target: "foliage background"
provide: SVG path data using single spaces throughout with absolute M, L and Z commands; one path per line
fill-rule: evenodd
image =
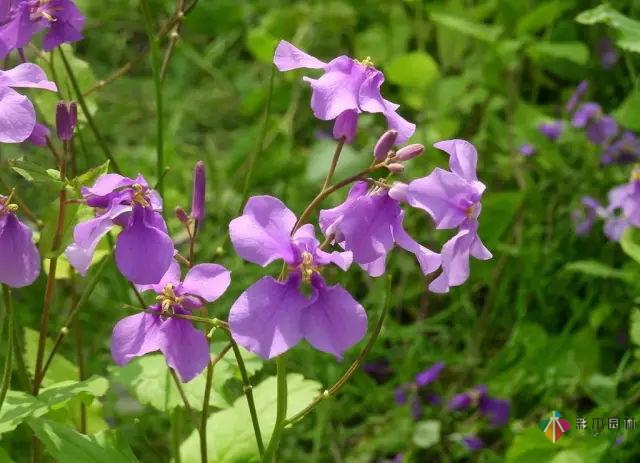
M 390 460 L 402 452 L 406 461 L 563 462 L 631 461 L 640 450 L 638 437 L 630 434 L 618 443 L 606 437 L 581 436 L 574 430 L 553 446 L 536 428 L 537 422 L 556 409 L 575 427 L 575 417 L 640 416 L 637 346 L 640 342 L 639 265 L 597 229 L 587 237 L 576 237 L 570 216 L 583 194 L 603 197 L 610 187 L 628 177 L 628 167 L 600 168 L 598 150 L 573 131 L 554 144 L 537 133 L 537 123 L 561 116 L 561 108 L 579 81 L 590 79 L 590 96 L 629 129 L 640 130 L 637 52 L 619 48 L 620 60 L 612 70 L 603 70 L 594 47 L 601 37 L 627 33 L 604 24 L 584 25 L 574 18 L 599 3 L 579 0 L 381 1 L 202 0 L 187 17 L 164 84 L 166 131 L 166 211 L 190 204 L 192 164 L 203 158 L 208 168 L 208 215 L 197 252 L 199 261 L 215 260 L 234 271 L 233 285 L 211 314 L 224 318 L 232 301 L 263 272 L 235 257 L 227 239 L 227 222 L 238 214 L 245 193 L 277 195 L 299 214 L 319 188 L 334 147 L 325 136 L 331 126 L 314 119 L 309 109 L 309 90 L 298 72 L 278 74 L 271 64 L 274 45 L 283 37 L 324 60 L 344 53 L 361 59 L 369 55 L 386 76 L 385 97 L 402 104 L 401 113 L 419 126 L 412 140 L 429 146 L 442 138 L 468 138 L 479 148 L 479 176 L 487 185 L 479 232 L 495 259 L 473 265 L 470 281 L 445 296 L 430 294 L 413 258 L 396 250 L 388 266 L 393 279 L 391 314 L 369 359 L 388 362 L 389 372 L 380 380 L 360 372 L 342 392 L 284 435 L 283 462 L 369 462 Z M 154 357 L 121 370 L 113 365 L 109 351 L 110 329 L 134 301 L 127 286 L 110 263 L 74 328 L 82 333 L 85 377 L 100 375 L 88 392 L 44 410 L 46 421 L 33 422 L 32 428 L 57 435 L 56 426 L 75 422 L 80 401 L 90 404 L 90 431 L 118 430 L 99 435 L 114 448 L 130 448 L 140 461 L 167 461 L 181 443 L 183 461 L 199 461 L 190 421 L 168 385 L 161 361 Z M 92 94 L 88 100 L 106 143 L 127 174 L 143 173 L 153 182 L 155 175 L 156 108 L 148 58 L 144 58 L 130 73 Z M 130 59 L 148 43 L 137 0 L 112 0 L 108 2 L 77 1 L 87 18 L 86 39 L 74 46 L 74 66 L 84 90 Z M 396 406 L 393 391 L 438 360 L 448 366 L 431 391 L 446 398 L 480 383 L 487 384 L 492 395 L 512 400 L 510 424 L 495 429 L 477 415 L 424 404 L 420 420 L 414 420 L 409 406 Z M 242 394 L 237 372 L 230 361 L 217 371 L 214 404 L 222 410 L 210 428 L 214 461 L 235 462 L 253 461 L 246 409 L 230 405 Z M 353 348 L 342 363 L 302 345 L 288 356 L 289 370 L 304 375 L 295 379 L 299 407 L 338 378 L 359 350 Z M 55 218 L 54 185 L 29 182 L 9 168 L 8 160 L 22 158 L 42 166 L 54 167 L 45 150 L 3 146 L 0 180 L 14 186 L 45 224 Z M 27 359 L 32 358 L 45 278 L 29 289 L 15 292 L 17 315 Z M 373 143 L 383 129 L 381 118 L 363 117 L 355 143 L 345 151 L 337 176 L 344 176 L 369 163 Z M 385 283 L 355 271 L 339 277 L 368 310 L 371 326 L 384 300 Z M 63 274 L 53 307 L 52 338 L 87 280 Z M 75 144 L 78 173 L 103 164 L 102 151 L 85 123 Z M 31 432 L 25 422 L 11 433 L 0 424 L 1 446 L 16 462 L 28 459 Z M 76 379 L 78 359 L 71 336 L 48 376 L 49 383 Z M 411 210 L 408 221 L 412 235 L 436 248 L 445 240 L 424 215 Z M 410 162 L 406 178 L 423 176 L 446 159 L 431 147 L 425 155 Z M 275 367 L 251 359 L 252 383 L 269 382 Z M 173 1 L 152 1 L 156 30 L 174 11 Z M 458 439 L 470 433 L 481 435 L 488 447 L 470 454 Z M 50 122 L 55 99 L 32 92 L 44 119 Z M 640 3 L 621 0 L 611 4 L 630 18 L 640 18 Z M 263 150 L 258 145 L 271 84 L 273 88 Z M 517 154 L 519 145 L 533 141 L 539 153 L 528 159 Z M 73 95 L 59 63 L 53 57 L 64 95 Z M 186 239 L 176 219 L 169 220 L 176 240 Z M 274 398 L 267 383 L 261 396 L 266 405 Z M 63 449 L 59 461 L 73 461 Z

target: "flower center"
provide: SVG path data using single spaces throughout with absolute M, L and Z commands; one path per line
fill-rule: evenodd
M 176 305 L 179 305 L 183 302 L 184 298 L 175 294 L 174 287 L 172 284 L 167 284 L 164 288 L 161 294 L 160 294 L 155 298 L 161 305 L 163 314 L 171 313 L 171 308 Z
M 136 183 L 132 185 L 133 191 L 134 189 L 134 194 L 132 199 L 133 203 L 138 204 L 144 207 L 149 207 L 149 203 L 146 197 L 146 189 L 141 185 Z
M 58 19 L 54 16 L 56 11 L 61 11 L 63 8 L 52 8 L 48 6 L 51 0 L 40 0 L 36 2 L 34 7 L 30 16 L 31 21 L 36 21 L 43 18 L 50 22 L 54 22 Z
M 476 206 L 474 205 L 470 205 L 472 206 L 467 207 L 465 211 L 465 216 L 468 218 L 473 218 L 473 215 L 474 217 L 476 210 Z
M 630 181 L 632 182 L 635 181 L 640 181 L 640 167 L 637 167 L 632 170 Z
M 299 267 L 302 274 L 303 280 L 305 282 L 309 282 L 314 272 L 318 272 L 318 268 L 314 265 L 313 258 L 312 254 L 306 251 L 302 252 L 302 262 Z
M 3 215 L 11 213 L 15 213 L 19 208 L 18 204 L 11 203 L 11 200 L 14 193 L 14 190 L 12 190 L 9 195 L 9 196 L 3 199 L 0 199 L 0 206 L 2 206 L 0 209 L 0 215 Z
M 360 61 L 358 60 L 354 60 L 358 63 L 366 67 L 374 67 L 374 63 L 370 56 L 367 56 L 364 60 Z

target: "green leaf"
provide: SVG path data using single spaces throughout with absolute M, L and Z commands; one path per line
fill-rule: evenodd
M 417 51 L 398 56 L 391 61 L 385 68 L 386 74 L 390 82 L 394 83 L 402 87 L 423 90 L 429 87 L 436 82 L 439 77 L 439 73 L 438 66 L 434 59 L 426 52 Z
M 259 461 L 257 448 L 249 411 L 245 397 L 241 396 L 236 400 L 231 408 L 212 414 L 208 421 L 207 431 L 208 447 L 208 461 L 218 463 L 250 463 Z M 259 418 L 262 436 L 265 443 L 269 440 L 274 426 L 276 414 L 276 378 L 271 376 L 253 389 L 257 412 Z M 319 392 L 321 385 L 315 381 L 307 380 L 300 374 L 291 374 L 287 376 L 288 388 L 287 408 L 289 417 L 302 410 Z M 182 461 L 199 461 L 199 440 L 198 435 L 195 430 L 181 446 Z
M 109 167 L 109 161 L 107 161 L 102 164 L 88 170 L 82 174 L 73 179 L 71 183 L 77 189 L 83 186 L 88 186 L 93 185 L 98 178 L 103 175 L 108 173 Z
M 490 26 L 457 16 L 434 12 L 431 15 L 431 19 L 438 25 L 443 26 L 459 33 L 473 38 L 479 40 L 490 43 L 494 43 L 498 39 L 502 32 L 502 26 L 496 25 Z
M 29 394 L 23 392 L 9 390 L 0 412 L 0 435 L 13 430 L 26 419 L 32 416 L 40 416 L 44 414 L 48 411 L 48 405 Z
M 49 185 L 58 188 L 62 187 L 63 183 L 60 179 L 60 175 L 59 171 L 51 169 L 47 169 L 41 165 L 33 163 L 29 161 L 21 160 L 11 160 L 10 163 L 12 169 L 28 181 L 32 183 Z
M 600 5 L 595 8 L 582 12 L 576 17 L 576 21 L 582 24 L 589 25 L 603 23 L 610 27 L 616 33 L 616 44 L 621 48 L 633 52 L 640 53 L 640 21 L 630 18 L 622 14 L 606 3 Z
M 631 342 L 637 346 L 640 346 L 640 309 L 635 308 L 631 314 L 630 321 L 629 335 Z
M 56 383 L 67 381 L 75 381 L 78 377 L 78 370 L 76 366 L 65 358 L 58 352 L 54 357 L 42 383 L 43 387 L 47 387 Z M 28 369 L 32 376 L 34 374 L 39 333 L 29 328 L 24 328 L 25 356 Z M 54 342 L 47 338 L 45 346 L 45 353 L 44 358 L 47 359 Z
M 480 219 L 480 232 L 483 236 L 486 245 L 491 248 L 495 248 L 503 235 L 509 228 L 514 219 L 519 208 L 522 203 L 524 196 L 521 191 L 505 191 L 501 192 L 490 192 L 486 194 L 483 199 L 483 210 Z M 483 230 L 490 231 L 490 233 L 483 232 Z
M 88 462 L 99 463 L 129 463 L 138 461 L 124 438 L 119 434 L 113 431 L 106 431 L 93 435 L 83 435 L 73 429 L 56 422 L 43 419 L 32 419 L 28 419 L 28 424 L 43 443 L 46 449 L 55 459 L 68 463 L 84 463 Z
M 569 1 L 565 1 L 553 0 L 555 1 L 546 2 L 538 5 L 525 15 L 519 20 L 516 28 L 518 35 L 522 36 L 530 34 L 547 27 L 562 15 L 566 11 L 573 7 L 573 3 Z
M 105 378 L 95 375 L 90 378 L 81 382 L 75 381 L 64 381 L 42 389 L 38 398 L 41 401 L 46 403 L 51 410 L 59 409 L 67 405 L 67 403 L 78 398 L 88 403 L 92 401 L 94 397 L 100 397 L 107 393 L 108 386 L 108 382 Z
M 534 42 L 526 50 L 527 54 L 535 61 L 540 62 L 550 59 L 561 59 L 570 61 L 576 64 L 583 65 L 587 63 L 589 58 L 589 49 L 584 43 L 576 41 L 569 41 L 565 42 Z
M 0 463 L 14 463 L 14 462 L 10 457 L 6 451 L 2 448 L 0 446 Z
M 622 249 L 626 254 L 640 264 L 640 245 L 635 238 L 637 232 L 635 228 L 630 227 L 626 229 L 621 238 L 620 243 Z
M 271 64 L 273 59 L 274 53 L 278 43 L 278 39 L 270 34 L 268 31 L 263 28 L 257 28 L 250 30 L 246 37 L 246 44 L 248 49 L 253 55 L 256 58 L 261 62 Z
M 615 119 L 624 127 L 633 130 L 640 131 L 640 111 L 637 110 L 640 106 L 640 91 L 636 90 L 628 95 L 622 103 L 612 114 Z
M 420 448 L 429 448 L 436 444 L 440 441 L 440 437 L 441 423 L 436 420 L 425 420 L 417 423 L 416 427 L 414 431 L 412 440 L 415 445 Z
M 575 261 L 566 264 L 563 269 L 570 272 L 581 273 L 590 276 L 604 278 L 618 279 L 628 281 L 634 278 L 630 274 L 622 270 L 616 269 L 594 260 L 584 260 L 582 261 Z

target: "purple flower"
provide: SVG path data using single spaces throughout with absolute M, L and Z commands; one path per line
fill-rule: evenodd
M 43 30 L 48 29 L 43 40 L 43 50 L 49 51 L 64 43 L 76 42 L 83 38 L 82 33 L 85 18 L 76 6 L 71 0 L 19 0 L 14 1 L 6 19 L 0 27 L 0 59 L 4 59 L 7 54 L 13 50 L 24 47 L 31 41 L 32 37 Z
M 368 182 L 362 181 L 354 184 L 344 202 L 334 208 L 320 211 L 320 227 L 326 237 L 333 237 L 333 241 L 344 249 L 353 253 L 353 260 L 360 265 L 373 277 L 381 276 L 385 270 L 387 254 L 396 244 L 415 255 L 425 275 L 436 270 L 440 264 L 440 256 L 413 240 L 403 228 L 404 214 L 397 199 L 392 198 L 388 190 L 376 186 L 369 188 Z
M 33 130 L 31 134 L 25 141 L 39 147 L 44 147 L 47 143 L 47 139 L 50 133 L 49 129 L 44 125 L 37 122 L 36 123 Z
M 415 132 L 415 125 L 407 121 L 396 112 L 399 106 L 381 97 L 380 88 L 385 79 L 383 73 L 374 67 L 368 58 L 361 62 L 344 55 L 338 57 L 327 63 L 321 61 L 300 50 L 288 42 L 280 41 L 274 55 L 274 63 L 279 71 L 287 71 L 300 68 L 321 69 L 325 72 L 319 79 L 304 77 L 305 81 L 309 83 L 312 89 L 311 107 L 316 117 L 321 120 L 334 120 L 334 137 L 339 138 L 344 137 L 348 143 L 355 137 L 358 115 L 363 112 L 372 113 L 382 113 L 387 120 L 389 128 L 398 131 L 397 144 L 405 141 Z
M 404 405 L 406 404 L 408 399 L 407 397 L 407 393 L 408 385 L 404 384 L 399 386 L 394 390 L 394 400 L 397 405 Z
M 535 154 L 536 151 L 535 146 L 529 143 L 524 143 L 526 144 L 521 145 L 518 151 L 522 155 L 526 157 L 529 157 Z
M 575 229 L 577 235 L 585 235 L 589 233 L 593 226 L 596 217 L 604 215 L 603 209 L 600 203 L 589 195 L 582 198 L 582 204 L 584 207 L 583 211 L 576 210 L 573 214 L 573 218 Z
M 436 381 L 445 367 L 445 364 L 442 362 L 437 362 L 429 368 L 417 374 L 415 378 L 415 382 L 418 387 L 423 387 Z
M 563 122 L 560 120 L 556 120 L 551 122 L 541 123 L 538 127 L 539 132 L 545 136 L 551 141 L 555 141 L 562 135 L 564 128 Z
M 203 161 L 198 161 L 195 166 L 194 170 L 194 174 L 192 198 L 191 217 L 195 220 L 199 221 L 203 220 L 205 213 L 206 177 L 205 166 Z
M 241 216 L 233 220 L 229 226 L 231 241 L 236 251 L 243 259 L 262 266 L 281 259 L 288 265 L 289 275 L 285 281 L 278 281 L 271 277 L 263 277 L 243 292 L 231 307 L 229 318 L 230 331 L 237 343 L 266 359 L 275 357 L 290 349 L 304 338 L 315 348 L 341 359 L 345 350 L 361 340 L 367 329 L 367 316 L 362 306 L 340 285 L 326 286 L 320 272 L 325 265 L 333 264 L 346 271 L 352 263 L 352 254 L 348 252 L 324 252 L 320 247 L 312 225 L 308 224 L 301 227 L 292 235 L 297 220 L 295 215 L 279 199 L 269 196 L 257 196 L 249 199 Z M 301 290 L 302 283 L 311 285 L 311 296 L 307 297 Z
M 445 243 L 441 252 L 442 272 L 429 286 L 430 290 L 437 293 L 447 293 L 450 287 L 460 285 L 466 281 L 469 275 L 469 260 L 471 256 L 481 260 L 491 259 L 492 255 L 482 243 L 477 233 L 479 216 L 481 209 L 480 201 L 486 186 L 478 180 L 476 175 L 477 153 L 473 145 L 465 140 L 448 140 L 435 143 L 435 147 L 444 151 L 450 156 L 449 164 L 451 171 L 446 171 L 437 167 L 429 176 L 409 182 L 406 198 L 410 205 L 427 211 L 435 221 L 437 229 L 458 228 L 458 233 Z
M 573 112 L 581 100 L 584 95 L 587 91 L 589 87 L 589 82 L 583 79 L 576 88 L 570 98 L 567 102 L 565 106 L 565 111 L 569 114 Z
M 27 97 L 16 92 L 13 88 L 37 88 L 52 91 L 58 91 L 55 83 L 48 81 L 44 72 L 41 68 L 33 64 L 25 63 L 6 71 L 0 71 L 0 143 L 20 143 L 26 140 L 33 134 L 36 127 L 36 113 L 33 105 Z
M 102 237 L 118 224 L 123 228 L 116 241 L 115 258 L 120 272 L 131 281 L 137 284 L 156 284 L 168 270 L 174 254 L 174 247 L 171 239 L 168 235 L 166 225 L 160 213 L 162 209 L 162 201 L 159 195 L 149 187 L 145 179 L 140 175 L 135 179 L 126 178 L 118 174 L 105 174 L 97 179 L 96 183 L 91 187 L 83 187 L 81 192 L 87 205 L 96 209 L 96 217 L 76 225 L 74 232 L 74 242 L 65 251 L 66 257 L 77 271 L 85 276 L 91 261 L 95 250 Z
M 492 398 L 485 394 L 480 398 L 479 405 L 479 410 L 482 415 L 489 418 L 493 426 L 501 426 L 507 423 L 510 415 L 510 402 L 506 400 Z
M 468 435 L 462 438 L 462 443 L 466 446 L 469 451 L 476 451 L 484 448 L 484 442 L 479 437 L 472 435 Z
M 600 58 L 602 68 L 606 69 L 610 69 L 615 66 L 618 60 L 619 56 L 617 51 L 612 40 L 608 37 L 604 37 L 600 39 L 596 46 L 596 50 Z
M 640 158 L 640 139 L 632 131 L 624 131 L 620 137 L 607 147 L 602 156 L 601 161 L 604 165 L 608 165 L 614 163 L 622 164 L 638 162 Z
M 32 239 L 32 231 L 18 219 L 15 213 L 18 209 L 17 205 L 10 203 L 10 197 L 0 196 L 0 263 L 0 283 L 16 288 L 27 286 L 33 283 L 40 273 L 40 255 Z
M 597 103 L 589 102 L 581 105 L 576 111 L 572 120 L 572 125 L 576 128 L 586 128 L 586 134 L 588 139 L 595 144 L 603 144 L 618 133 L 618 125 L 615 120 L 611 117 L 603 114 L 601 107 Z
M 628 183 L 613 188 L 608 194 L 608 199 L 609 203 L 606 209 L 602 214 L 605 219 L 605 224 L 604 231 L 606 236 L 613 241 L 618 241 L 628 226 L 640 227 L 640 168 L 635 168 L 632 172 L 630 180 Z
M 200 264 L 190 268 L 183 281 L 180 280 L 180 267 L 174 260 L 160 282 L 154 285 L 138 286 L 139 291 L 153 290 L 158 294 L 157 304 L 148 307 L 148 311 L 122 319 L 114 326 L 111 345 L 111 350 L 114 361 L 119 365 L 125 365 L 135 357 L 159 350 L 165 357 L 168 365 L 175 370 L 183 382 L 188 382 L 202 372 L 209 362 L 209 344 L 203 332 L 193 327 L 191 321 L 170 316 L 173 315 L 190 315 L 192 310 L 202 307 L 205 302 L 213 302 L 225 292 L 230 283 L 230 272 L 220 265 L 214 264 Z

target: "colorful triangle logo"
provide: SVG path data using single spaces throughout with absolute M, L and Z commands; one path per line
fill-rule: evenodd
M 538 427 L 552 443 L 557 442 L 571 427 L 569 422 L 565 419 L 563 419 L 561 414 L 557 411 L 553 411 L 550 418 L 543 419 L 538 425 Z

